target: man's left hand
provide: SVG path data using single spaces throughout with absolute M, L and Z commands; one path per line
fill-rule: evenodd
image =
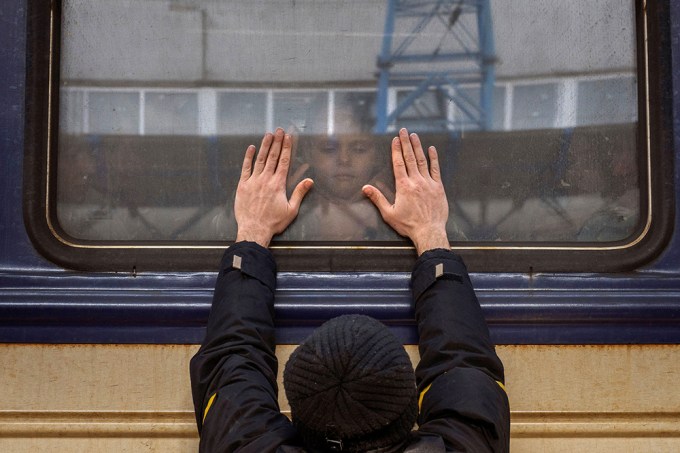
M 278 128 L 274 134 L 266 133 L 254 160 L 256 147 L 251 144 L 246 151 L 241 174 L 236 193 L 234 208 L 238 229 L 236 241 L 253 241 L 267 248 L 274 235 L 282 233 L 297 216 L 301 202 L 313 184 L 312 179 L 307 178 L 299 182 L 288 200 L 286 192 L 286 182 L 291 159 L 292 141 L 290 135 L 284 133 L 283 129 Z

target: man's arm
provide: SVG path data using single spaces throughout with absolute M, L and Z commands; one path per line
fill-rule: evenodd
M 434 146 L 428 149 L 429 165 L 418 136 L 402 129 L 392 143 L 392 160 L 395 176 L 396 189 L 395 202 L 391 205 L 377 188 L 366 185 L 363 190 L 378 208 L 384 220 L 400 234 L 412 240 L 419 256 L 413 271 L 411 283 L 415 302 L 415 311 L 420 339 L 419 344 L 420 360 L 416 372 L 420 400 L 419 433 L 440 435 L 449 451 L 506 451 L 509 447 L 509 404 L 503 386 L 503 366 L 495 351 L 487 326 L 462 259 L 450 250 L 445 227 L 448 216 L 448 204 L 441 179 L 438 157 Z
M 191 361 L 190 367 L 193 397 L 197 423 L 201 437 L 200 451 L 245 451 L 262 452 L 275 450 L 279 445 L 293 442 L 296 432 L 286 417 L 280 413 L 277 399 L 275 343 L 274 334 L 274 294 L 276 283 L 276 270 L 273 256 L 266 248 L 274 235 L 283 231 L 296 216 L 301 202 L 312 183 L 308 178 L 298 184 L 289 200 L 286 196 L 285 187 L 291 152 L 291 139 L 279 128 L 275 134 L 265 135 L 256 159 L 254 145 L 247 148 L 235 201 L 235 214 L 238 225 L 237 242 L 226 251 L 220 267 L 205 338 L 200 349 Z
M 503 366 L 494 349 L 487 326 L 462 259 L 450 250 L 437 249 L 424 252 L 419 258 L 412 275 L 412 288 L 415 300 L 415 309 L 420 339 L 419 344 L 420 360 L 416 372 L 420 401 L 419 431 L 441 435 L 450 451 L 481 452 L 485 451 L 504 452 L 509 450 L 509 404 L 504 388 L 504 375 Z

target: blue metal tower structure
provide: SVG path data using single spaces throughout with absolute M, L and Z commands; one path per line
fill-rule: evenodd
M 475 129 L 490 129 L 492 124 L 493 92 L 495 77 L 495 49 L 489 0 L 387 0 L 388 4 L 381 52 L 378 58 L 378 92 L 376 104 L 376 133 L 385 133 L 406 111 L 416 115 L 427 102 L 423 96 L 435 94 L 440 100 L 439 121 L 432 121 L 433 129 L 455 132 L 464 128 Z M 390 103 L 388 90 L 392 87 L 399 88 L 400 95 Z

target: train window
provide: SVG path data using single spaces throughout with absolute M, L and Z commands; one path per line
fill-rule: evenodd
M 653 54 L 647 44 L 659 38 L 654 21 L 638 2 L 623 0 L 575 0 L 469 1 L 343 0 L 281 2 L 170 0 L 118 3 L 101 0 L 62 0 L 49 7 L 33 1 L 33 8 L 49 16 L 49 31 L 33 31 L 47 58 L 35 71 L 47 68 L 48 80 L 36 99 L 51 107 L 49 117 L 33 121 L 55 131 L 35 153 L 48 156 L 34 183 L 43 196 L 27 200 L 37 240 L 51 257 L 71 267 L 114 269 L 142 263 L 152 268 L 182 253 L 192 257 L 172 261 L 177 268 L 210 268 L 224 245 L 234 238 L 236 227 L 231 208 L 241 159 L 247 144 L 257 143 L 264 132 L 280 125 L 296 137 L 292 177 L 313 176 L 317 182 L 291 228 L 272 243 L 287 269 L 407 269 L 413 254 L 409 244 L 384 225 L 373 206 L 359 192 L 368 181 L 392 193 L 393 183 L 389 166 L 389 140 L 401 126 L 420 133 L 422 140 L 439 148 L 452 211 L 448 227 L 453 246 L 487 269 L 565 269 L 601 266 L 594 255 L 632 256 L 614 262 L 627 263 L 649 258 L 649 238 L 663 233 L 668 215 L 653 207 L 664 200 L 653 174 L 659 145 L 652 135 L 655 120 Z

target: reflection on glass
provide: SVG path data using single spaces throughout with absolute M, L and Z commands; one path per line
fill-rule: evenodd
M 110 92 L 93 92 L 89 93 L 86 113 L 89 121 L 89 132 L 96 134 L 137 134 L 139 130 L 139 94 L 134 92 L 130 93 Z
M 375 111 L 376 93 L 373 91 L 335 91 L 334 96 L 334 132 L 340 134 L 362 132 L 367 133 L 371 132 L 375 122 Z
M 197 95 L 193 93 L 156 93 L 150 92 L 145 94 L 145 133 L 149 134 L 168 135 L 173 135 L 196 134 L 198 131 L 198 104 Z
M 291 180 L 311 176 L 317 181 L 292 228 L 279 240 L 356 242 L 398 240 L 359 191 L 368 181 L 392 193 L 389 142 L 400 126 L 419 133 L 424 143 L 437 146 L 451 206 L 448 230 L 455 241 L 612 242 L 633 236 L 644 213 L 638 184 L 642 149 L 638 149 L 636 48 L 634 2 L 533 0 L 474 2 L 479 8 L 459 8 L 461 1 L 400 2 L 389 47 L 384 47 L 388 2 L 347 1 L 299 2 L 287 9 L 241 0 L 226 3 L 220 0 L 134 2 L 124 7 L 105 0 L 63 0 L 61 78 L 56 210 L 62 230 L 77 239 L 121 241 L 208 241 L 233 239 L 236 228 L 231 207 L 243 154 L 248 144 L 258 144 L 265 130 L 281 126 L 296 136 Z
M 597 127 L 489 133 L 482 132 L 466 134 L 458 144 L 457 153 L 450 191 L 455 192 L 453 215 L 468 238 L 474 240 L 517 241 L 619 241 L 631 234 L 639 217 L 639 195 L 635 147 L 637 129 L 630 124 L 601 128 Z M 621 237 L 621 228 L 608 224 L 598 225 L 599 237 L 595 239 L 582 231 L 584 226 L 598 221 L 591 219 L 616 206 L 624 207 L 633 213 L 625 235 Z
M 456 124 L 459 124 L 461 129 L 470 130 L 479 130 L 479 125 L 472 120 L 474 116 L 474 104 L 479 105 L 479 87 L 464 87 L 458 89 L 452 97 L 450 101 L 454 104 L 454 120 Z M 495 86 L 493 90 L 493 108 L 491 114 L 492 119 L 491 130 L 504 130 L 506 104 L 505 100 L 506 94 L 506 88 L 503 86 Z
M 70 134 L 81 134 L 84 132 L 83 117 L 85 95 L 83 91 L 75 90 L 64 90 L 61 95 L 59 116 L 61 120 L 60 123 L 60 132 Z
M 411 130 L 428 131 L 432 132 L 437 131 L 445 131 L 449 122 L 447 108 L 447 103 L 444 95 L 438 91 L 428 90 L 411 102 L 408 102 L 411 92 L 405 91 L 398 91 L 397 96 L 397 104 L 399 109 L 402 105 L 406 106 L 400 116 L 401 117 L 400 126 L 405 127 Z
M 217 130 L 219 134 L 229 135 L 256 134 L 260 133 L 266 128 L 266 93 L 262 92 L 225 92 L 219 94 L 217 112 Z
M 404 109 L 401 116 L 405 119 L 438 119 L 446 118 L 446 111 L 442 94 L 436 91 L 431 90 L 424 93 Z M 410 92 L 398 91 L 397 101 L 400 106 L 403 103 L 411 93 Z
M 274 94 L 274 112 L 273 116 L 274 124 L 283 126 L 289 129 L 300 131 L 307 134 L 322 133 L 326 133 L 328 126 L 328 105 L 327 101 L 328 95 L 324 92 L 279 92 Z
M 636 84 L 634 78 L 615 78 L 602 80 L 584 81 L 578 83 L 578 91 L 579 107 L 577 111 L 577 121 L 579 125 L 631 123 L 637 120 L 636 97 Z
M 558 88 L 556 84 L 542 84 L 519 86 L 514 87 L 512 110 L 513 108 L 513 129 L 533 129 L 552 128 L 555 124 L 558 105 L 558 101 L 557 96 Z

